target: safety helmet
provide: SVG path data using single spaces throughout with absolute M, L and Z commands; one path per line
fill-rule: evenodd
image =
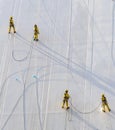
M 35 27 L 37 27 L 36 23 L 34 26 Z
M 12 15 L 10 18 L 11 19 L 13 19 Z
M 102 97 L 104 97 L 104 94 L 102 94 Z
M 65 90 L 66 94 L 68 91 L 69 90 Z

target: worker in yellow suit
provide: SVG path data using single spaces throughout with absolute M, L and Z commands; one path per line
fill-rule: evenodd
M 111 111 L 111 109 L 109 107 L 106 97 L 105 98 L 104 94 L 102 94 L 102 99 L 101 97 L 102 103 L 102 111 L 105 112 L 105 107 L 109 110 L 107 111 Z
M 63 108 L 64 108 L 65 103 L 66 105 L 66 109 L 69 109 L 68 102 L 68 101 L 70 97 L 69 93 L 68 95 L 68 90 L 65 90 L 63 101 L 62 109 Z
M 39 30 L 36 24 L 34 26 L 34 40 L 37 41 L 38 41 L 38 38 Z
M 9 34 L 11 31 L 11 29 L 12 27 L 15 34 L 16 32 L 14 24 L 13 17 L 10 17 L 9 26 L 9 32 L 8 30 Z

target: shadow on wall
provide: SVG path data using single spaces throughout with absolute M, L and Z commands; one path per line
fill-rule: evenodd
M 68 66 L 67 62 L 66 64 L 67 58 L 61 55 L 50 48 L 43 43 L 40 42 L 40 44 L 42 44 L 45 46 L 41 49 L 43 50 L 40 50 L 39 46 L 37 46 L 34 48 L 33 49 L 43 54 L 44 55 L 45 55 L 51 59 L 55 61 L 65 68 L 69 68 L 67 69 L 69 70 L 73 73 L 80 76 L 85 79 L 87 80 L 96 86 L 100 89 L 110 93 L 113 96 L 115 96 L 115 92 L 111 90 L 110 89 L 110 88 L 114 89 L 115 87 L 113 87 L 115 83 L 115 82 L 110 79 L 104 77 L 98 76 L 98 75 L 94 73 L 89 70 L 88 70 L 84 67 L 83 66 L 76 63 L 72 61 L 70 62 L 72 62 L 71 66 L 68 67 Z M 31 46 L 27 43 L 31 43 L 29 41 L 24 38 L 24 37 L 19 34 L 17 34 L 18 37 L 16 38 L 22 38 L 19 40 L 23 40 L 25 41 L 24 43 L 28 45 L 29 46 Z M 53 55 L 51 54 L 53 51 Z

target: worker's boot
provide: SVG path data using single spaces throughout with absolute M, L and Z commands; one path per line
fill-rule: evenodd
M 69 109 L 70 107 L 69 106 L 65 109 Z
M 35 40 L 38 41 L 38 39 Z
M 111 110 L 112 109 L 108 109 L 110 113 Z

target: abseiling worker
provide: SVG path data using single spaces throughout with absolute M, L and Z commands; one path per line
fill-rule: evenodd
M 40 35 L 38 27 L 35 23 L 34 28 L 34 40 L 36 41 L 40 40 L 38 38 L 39 33 Z
M 70 97 L 69 93 L 68 95 L 68 90 L 65 90 L 64 96 L 63 99 L 63 103 L 62 107 L 63 109 L 66 103 L 66 109 L 69 109 L 68 102 L 68 101 Z
M 13 17 L 11 15 L 9 22 L 9 32 L 8 30 L 9 34 L 11 31 L 11 27 L 13 30 L 15 34 L 16 32 L 14 24 Z
M 102 102 L 102 110 L 104 113 L 106 108 L 109 110 L 107 111 L 111 111 L 111 109 L 109 107 L 106 97 L 104 95 L 103 93 L 101 98 Z

